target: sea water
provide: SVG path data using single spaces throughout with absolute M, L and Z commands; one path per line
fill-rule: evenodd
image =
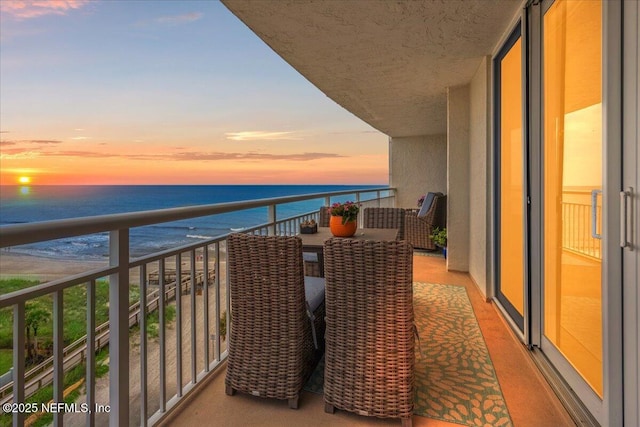
M 148 185 L 140 186 L 0 186 L 0 226 L 62 219 L 200 205 L 334 191 L 372 188 L 381 186 L 295 185 L 209 185 L 179 186 Z M 135 257 L 213 237 L 238 229 L 267 222 L 267 208 L 256 208 L 234 212 L 134 228 L 130 232 L 131 255 Z M 100 233 L 20 246 L 4 249 L 17 253 L 59 258 L 84 259 L 103 259 L 108 256 L 108 233 Z M 316 210 L 325 203 L 323 198 L 280 205 L 277 211 L 278 219 Z M 354 200 L 354 195 L 332 197 L 332 201 Z

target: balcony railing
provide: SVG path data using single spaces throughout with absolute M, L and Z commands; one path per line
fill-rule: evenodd
M 351 195 L 364 206 L 394 206 L 395 189 L 385 187 L 364 190 L 350 190 L 190 207 L 60 220 L 0 227 L 0 248 L 104 232 L 109 232 L 109 261 L 107 266 L 34 286 L 0 296 L 0 309 L 13 308 L 13 381 L 0 389 L 0 401 L 14 403 L 13 426 L 22 426 L 25 422 L 25 413 L 32 412 L 37 406 L 24 407 L 25 401 L 36 389 L 53 382 L 53 403 L 64 403 L 64 373 L 79 363 L 85 363 L 86 406 L 68 407 L 58 412 L 52 410 L 55 424 L 64 419 L 69 424 L 96 425 L 96 416 L 108 409 L 109 424 L 113 426 L 137 424 L 145 426 L 157 423 L 208 375 L 217 369 L 228 355 L 224 337 L 228 335 L 230 306 L 226 268 L 226 234 L 130 260 L 130 229 L 139 227 L 260 207 L 267 207 L 266 223 L 246 225 L 242 232 L 273 235 L 297 235 L 299 221 L 318 217 L 318 210 L 284 218 L 277 218 L 278 205 L 322 198 L 327 206 L 335 197 Z M 53 298 L 53 356 L 42 365 L 25 371 L 26 302 L 48 295 Z M 86 288 L 86 337 L 64 348 L 64 291 L 77 286 Z M 109 342 L 109 377 L 108 396 L 98 394 L 105 391 L 96 387 L 96 351 Z M 96 325 L 96 289 L 99 281 L 107 281 L 109 289 L 108 325 Z M 148 337 L 149 314 L 158 310 L 157 341 Z M 140 286 L 139 301 L 129 302 L 129 288 L 136 282 Z M 175 321 L 166 320 L 169 303 L 175 306 Z M 132 340 L 140 357 L 130 357 Z M 140 380 L 129 376 L 134 367 Z M 132 333 L 130 328 L 137 324 L 140 332 Z M 39 412 L 48 402 L 37 402 Z M 99 409 L 86 411 L 77 408 Z
M 601 226 L 602 211 L 602 206 L 598 202 L 598 193 L 597 190 L 593 192 L 585 191 L 563 191 L 563 200 L 561 204 L 562 210 L 562 248 L 578 255 L 601 260 L 602 256 L 601 249 L 601 239 L 599 235 Z

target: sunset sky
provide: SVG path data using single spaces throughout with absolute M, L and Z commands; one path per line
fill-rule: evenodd
M 48 0 L 16 1 L 0 0 L 0 185 L 18 184 L 20 178 L 31 177 L 31 184 L 250 184 L 291 183 L 386 184 L 388 180 L 388 138 L 336 104 L 297 73 L 218 1 Z

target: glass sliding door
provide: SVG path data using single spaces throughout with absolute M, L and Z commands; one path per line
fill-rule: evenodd
M 496 261 L 497 283 L 497 298 L 522 332 L 524 328 L 524 293 L 526 284 L 524 272 L 525 230 L 524 200 L 525 196 L 524 162 L 523 103 L 522 42 L 520 24 L 518 24 L 494 60 L 494 68 L 496 99 L 495 117 L 497 168 L 496 192 L 498 196 L 496 238 L 498 245 Z
M 602 294 L 602 257 L 601 238 L 603 206 L 602 201 L 603 142 L 602 137 L 602 4 L 600 0 L 556 0 L 544 13 L 542 25 L 543 133 L 543 322 L 542 348 L 547 354 L 556 353 L 563 359 L 561 373 L 566 379 L 568 370 L 587 385 L 574 387 L 579 395 L 581 389 L 594 392 L 601 400 L 603 393 Z

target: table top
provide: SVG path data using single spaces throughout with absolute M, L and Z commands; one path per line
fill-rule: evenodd
M 363 240 L 370 240 L 391 241 L 396 240 L 399 229 L 371 228 L 366 228 L 362 229 L 358 228 L 354 236 L 348 238 L 350 239 Z M 303 248 L 322 248 L 324 241 L 334 236 L 331 233 L 329 227 L 318 227 L 318 232 L 313 234 L 297 234 L 302 240 Z

